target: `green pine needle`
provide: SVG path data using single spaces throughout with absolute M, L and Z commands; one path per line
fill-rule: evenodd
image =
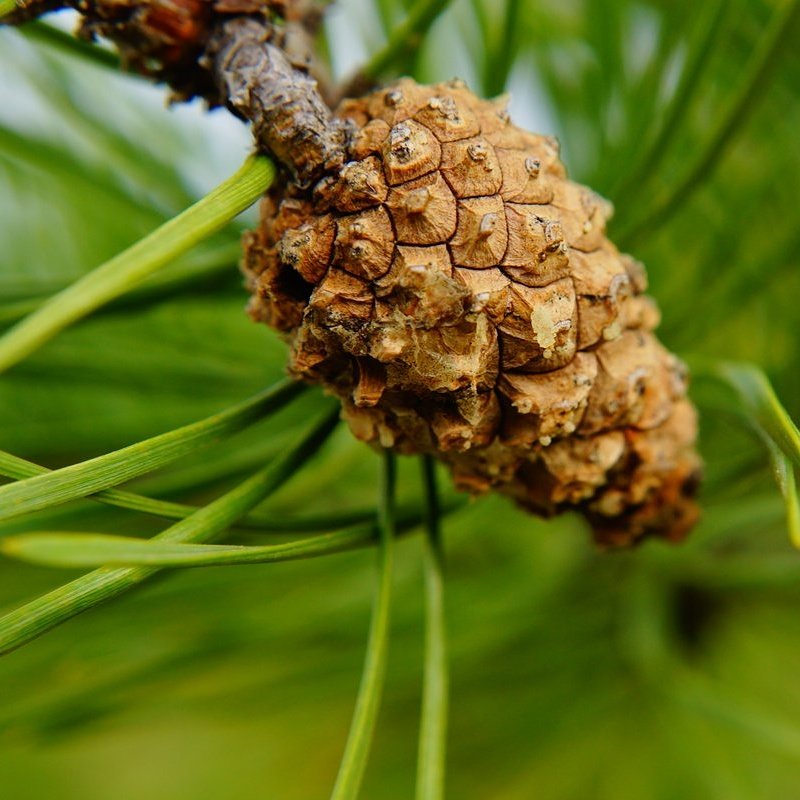
M 247 565 L 297 560 L 344 551 L 373 544 L 376 539 L 375 509 L 368 513 L 353 514 L 348 529 L 282 544 L 259 546 L 188 544 L 156 539 L 144 540 L 125 536 L 67 531 L 39 531 L 10 536 L 0 541 L 0 552 L 7 557 L 54 567 L 67 568 L 110 566 L 143 566 L 165 568 L 186 568 Z M 396 529 L 398 534 L 410 531 L 424 521 L 426 516 L 418 506 L 410 506 L 396 515 Z M 321 528 L 327 516 L 333 519 L 327 530 L 335 527 L 336 515 L 328 514 L 313 519 L 313 525 Z M 276 530 L 286 531 L 293 521 L 272 521 Z M 302 518 L 297 520 L 296 530 L 309 530 L 312 518 L 307 522 Z M 450 503 L 447 512 L 461 504 Z M 241 528 L 246 516 L 235 525 Z
M 358 796 L 367 762 L 379 711 L 387 664 L 393 558 L 395 532 L 395 487 L 396 469 L 394 455 L 387 451 L 385 456 L 379 515 L 380 544 L 378 558 L 378 583 L 372 615 L 363 673 L 346 746 L 332 794 L 330 800 L 354 800 Z
M 361 68 L 360 73 L 369 78 L 377 78 L 385 72 L 392 66 L 418 49 L 426 33 L 436 19 L 447 7 L 451 0 L 417 0 L 410 10 L 404 22 L 394 30 L 383 48 L 373 55 L 365 65 Z
M 237 521 L 236 527 L 258 531 L 262 533 L 315 532 L 335 530 L 368 523 L 375 518 L 374 508 L 355 508 L 342 511 L 331 511 L 293 516 L 282 513 L 256 512 L 249 514 Z M 157 499 L 138 493 L 115 489 L 107 489 L 91 495 L 90 499 L 115 507 L 134 511 L 169 520 L 180 520 L 190 516 L 201 508 L 195 505 Z M 0 450 L 0 475 L 18 480 L 51 473 L 49 469 Z M 419 516 L 416 504 L 407 504 L 397 509 L 398 526 L 407 524 L 408 520 Z M 444 505 L 444 512 L 451 511 L 463 505 L 463 498 L 454 498 Z
M 374 518 L 374 509 L 361 508 L 338 512 L 326 512 L 312 515 L 288 516 L 284 514 L 258 513 L 249 514 L 238 521 L 236 527 L 257 530 L 261 532 L 310 532 L 334 530 L 365 523 Z M 165 519 L 176 520 L 184 519 L 199 510 L 200 506 L 161 500 L 137 493 L 115 489 L 108 489 L 91 495 L 91 499 L 111 506 L 139 512 Z M 0 475 L 20 480 L 52 472 L 47 468 L 0 450 Z M 398 511 L 398 518 L 406 518 L 410 512 L 410 506 Z
M 237 172 L 188 209 L 170 220 L 146 237 L 77 281 L 0 337 L 0 373 L 27 357 L 64 328 L 129 290 L 150 275 L 218 230 L 258 199 L 271 184 L 275 173 L 272 161 L 262 156 L 249 157 Z
M 338 406 L 283 455 L 224 495 L 198 511 L 190 517 L 175 524 L 154 538 L 158 541 L 175 544 L 206 542 L 218 536 L 292 477 L 326 440 L 338 421 L 339 411 Z M 158 569 L 145 567 L 117 568 L 104 567 L 64 585 L 0 618 L 0 655 L 8 653 L 88 609 L 119 595 L 150 577 Z
M 800 497 L 798 493 L 795 470 L 800 468 L 800 432 L 780 402 L 765 374 L 760 370 L 750 365 L 723 363 L 719 368 L 720 374 L 735 388 L 767 446 L 773 468 L 773 474 L 784 500 L 788 533 L 793 546 L 800 549 Z
M 795 468 L 800 468 L 800 432 L 777 396 L 768 378 L 762 370 L 752 364 L 720 361 L 710 366 L 710 374 L 724 381 L 736 391 L 741 402 L 750 417 L 794 464 Z
M 416 800 L 440 800 L 444 799 L 448 695 L 448 672 L 447 663 L 442 550 L 440 524 L 441 517 L 434 460 L 426 455 L 421 462 L 426 494 L 426 535 L 424 549 L 424 562 L 426 597 L 425 614 L 425 655 L 422 709 L 418 750 L 418 765 L 416 791 Z
M 681 75 L 679 83 L 665 110 L 657 131 L 651 143 L 637 152 L 633 166 L 622 178 L 620 186 L 613 192 L 614 202 L 621 217 L 626 217 L 628 209 L 636 204 L 646 183 L 661 175 L 660 166 L 676 135 L 683 127 L 682 123 L 701 83 L 701 78 L 708 73 L 705 68 L 717 42 L 725 14 L 730 8 L 730 4 L 724 0 L 716 0 L 706 5 L 696 26 L 688 51 L 688 58 Z
M 257 546 L 245 546 L 177 543 L 101 534 L 45 531 L 8 537 L 0 542 L 0 552 L 9 557 L 34 563 L 65 568 L 112 566 L 143 566 L 165 568 L 180 568 L 247 565 L 286 561 L 333 553 L 367 544 L 373 539 L 373 525 L 356 529 L 322 535 L 298 541 L 275 545 Z
M 522 5 L 521 0 L 506 0 L 503 22 L 499 37 L 495 37 L 491 50 L 491 55 L 485 59 L 483 82 L 483 90 L 487 96 L 492 97 L 500 94 L 506 90 L 509 76 L 516 60 L 519 40 L 519 19 L 522 12 Z M 482 3 L 476 3 L 474 7 L 478 13 L 480 22 L 485 14 Z M 488 19 L 484 24 L 484 37 L 489 33 Z
M 705 145 L 699 148 L 697 157 L 692 161 L 684 174 L 668 192 L 647 204 L 646 216 L 637 223 L 619 233 L 616 238 L 621 247 L 629 248 L 658 227 L 662 227 L 672 214 L 685 205 L 689 196 L 709 177 L 726 152 L 729 144 L 743 128 L 743 122 L 753 111 L 762 97 L 785 47 L 792 41 L 790 35 L 800 12 L 800 0 L 788 0 L 784 8 L 776 13 L 760 45 L 743 71 L 743 77 L 728 105 L 718 116 L 719 121 Z
M 770 454 L 775 480 L 783 496 L 786 512 L 786 520 L 790 540 L 795 548 L 800 549 L 800 495 L 797 488 L 795 469 L 792 463 L 787 457 L 771 440 L 767 440 L 767 446 Z
M 86 461 L 0 487 L 0 519 L 6 519 L 46 508 L 100 492 L 152 471 L 208 444 L 237 432 L 267 415 L 281 408 L 304 391 L 305 387 L 300 384 L 286 380 L 242 403 L 205 419 Z M 4 460 L 0 455 L 0 471 L 5 473 L 9 467 L 15 471 L 21 465 L 12 457 Z
M 136 288 L 99 309 L 97 314 L 116 312 L 120 309 L 162 302 L 172 293 L 180 292 L 184 298 L 218 285 L 225 275 L 231 274 L 241 254 L 241 244 L 238 239 L 207 247 L 177 260 L 161 272 L 155 274 Z M 28 298 L 0 304 L 0 325 L 14 323 L 41 307 L 49 299 L 50 295 Z
M 119 57 L 115 53 L 69 34 L 64 31 L 42 22 L 34 20 L 24 25 L 20 30 L 31 41 L 43 43 L 54 48 L 59 51 L 79 58 L 90 63 L 94 63 L 104 68 L 119 69 L 121 65 Z
M 784 499 L 789 536 L 794 546 L 800 548 L 800 495 L 798 495 L 795 470 L 800 469 L 800 432 L 777 396 L 769 380 L 763 371 L 751 364 L 719 361 L 708 362 L 698 361 L 694 371 L 697 375 L 717 379 L 734 389 L 748 423 L 754 427 L 766 445 L 773 467 L 773 474 Z

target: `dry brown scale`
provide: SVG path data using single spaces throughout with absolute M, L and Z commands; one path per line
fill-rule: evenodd
M 589 517 L 599 543 L 624 546 L 651 534 L 679 540 L 697 518 L 693 496 L 701 466 L 695 451 L 696 413 L 687 399 L 685 367 L 652 334 L 660 316 L 647 295 L 643 265 L 618 251 L 604 234 L 611 206 L 587 188 L 567 180 L 555 140 L 513 126 L 502 103 L 480 100 L 459 81 L 427 87 L 406 79 L 364 98 L 344 101 L 336 113 L 356 126 L 343 167 L 306 190 L 288 180 L 264 200 L 261 227 L 246 236 L 244 266 L 252 296 L 250 314 L 285 334 L 291 345 L 289 371 L 298 378 L 322 385 L 342 399 L 344 415 L 358 439 L 403 453 L 432 453 L 449 465 L 458 486 L 476 494 L 496 489 L 538 514 L 549 515 L 577 507 Z

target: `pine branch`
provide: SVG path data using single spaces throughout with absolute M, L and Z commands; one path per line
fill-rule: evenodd
M 82 33 L 85 37 L 106 36 L 119 47 L 122 67 L 170 84 L 179 100 L 202 96 L 212 105 L 223 104 L 251 124 L 258 149 L 272 154 L 303 183 L 310 182 L 326 169 L 341 165 L 349 133 L 348 124 L 334 117 L 322 97 L 316 81 L 308 73 L 313 54 L 308 35 L 316 23 L 317 12 L 307 11 L 296 20 L 293 16 L 280 26 L 274 25 L 269 16 L 272 4 L 264 1 L 259 9 L 222 4 L 203 4 L 196 0 L 182 0 L 153 13 L 148 3 L 135 0 L 120 2 L 69 0 L 65 2 L 32 2 L 3 21 L 17 25 L 55 8 L 74 7 L 83 14 Z M 70 46 L 61 34 L 41 31 L 62 48 L 86 51 L 78 42 Z
M 271 36 L 268 24 L 247 17 L 224 22 L 208 45 L 208 61 L 212 64 L 216 82 L 226 103 L 235 113 L 251 122 L 257 145 L 275 155 L 284 165 L 289 166 L 301 183 L 308 183 L 324 169 L 341 163 L 349 129 L 343 121 L 334 118 L 321 96 L 315 80 L 293 67 L 280 49 L 266 40 Z

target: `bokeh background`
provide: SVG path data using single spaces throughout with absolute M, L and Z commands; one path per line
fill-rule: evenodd
M 690 800 L 800 797 L 800 556 L 788 543 L 782 500 L 771 479 L 768 456 L 750 427 L 700 374 L 693 390 L 702 410 L 702 451 L 707 464 L 703 522 L 684 546 L 649 543 L 631 553 L 599 553 L 577 517 L 541 522 L 492 497 L 474 502 L 445 521 L 452 697 L 447 796 L 461 800 Z M 391 69 L 429 81 L 460 75 L 485 96 L 511 90 L 514 121 L 559 137 L 570 173 L 615 201 L 611 236 L 645 262 L 664 317 L 660 336 L 684 357 L 748 359 L 766 369 L 793 418 L 800 418 L 800 205 L 800 27 L 796 18 L 775 38 L 776 25 L 799 4 L 791 0 L 454 0 L 411 56 Z M 8 800 L 310 799 L 328 797 L 345 741 L 364 652 L 374 576 L 374 552 L 369 550 L 295 563 L 172 572 L 0 659 L 0 794 Z M 248 132 L 222 110 L 207 114 L 199 105 L 165 108 L 163 91 L 60 52 L 17 31 L 0 30 L 0 326 L 9 325 L 28 301 L 55 291 L 148 232 L 235 169 L 248 151 Z M 203 417 L 247 397 L 281 375 L 285 347 L 270 331 L 247 320 L 235 253 L 247 215 L 142 289 L 75 327 L 0 379 L 0 447 L 51 467 L 78 461 Z M 397 800 L 413 796 L 422 657 L 421 541 L 411 536 L 399 545 L 389 675 L 363 798 Z M 321 398 L 312 393 L 279 416 L 133 486 L 156 497 L 201 502 L 215 496 L 284 448 L 315 412 Z M 380 460 L 341 429 L 307 468 L 267 503 L 276 514 L 374 504 Z M 377 49 L 406 12 L 398 0 L 341 0 L 328 12 L 324 49 L 337 76 L 344 76 Z M 86 501 L 3 525 L 2 534 L 41 527 L 152 535 L 163 526 L 153 519 Z M 73 573 L 1 560 L 0 607 L 11 608 L 73 577 Z M 420 497 L 418 464 L 402 460 L 399 493 L 408 501 Z

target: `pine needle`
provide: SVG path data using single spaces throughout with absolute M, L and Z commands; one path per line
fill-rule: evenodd
M 425 650 L 423 695 L 418 754 L 416 800 L 440 800 L 444 799 L 448 697 L 448 679 L 443 574 L 443 559 L 440 524 L 441 517 L 434 463 L 430 456 L 425 456 L 421 462 L 426 494 L 426 534 L 424 546 L 424 563 L 426 596 L 425 615 Z
M 119 69 L 121 65 L 119 57 L 113 52 L 86 41 L 77 38 L 66 32 L 40 21 L 35 20 L 27 23 L 20 28 L 21 33 L 27 38 L 34 42 L 46 44 L 61 52 L 78 58 L 89 63 L 93 63 L 104 68 Z
M 795 548 L 800 549 L 800 497 L 798 493 L 795 470 L 794 466 L 787 457 L 771 440 L 767 439 L 767 446 L 770 453 L 774 477 L 783 497 L 785 506 L 787 527 L 790 540 Z
M 88 274 L 54 297 L 43 306 L 0 337 L 0 373 L 27 357 L 63 329 L 140 283 L 143 279 L 218 230 L 261 196 L 271 184 L 275 174 L 272 162 L 261 155 L 248 159 L 238 171 L 190 208 L 167 222 L 151 234 Z
M 696 369 L 696 373 L 720 380 L 735 390 L 747 421 L 761 437 L 770 456 L 774 477 L 784 499 L 788 532 L 793 545 L 800 549 L 800 498 L 798 494 L 795 471 L 800 468 L 800 432 L 788 413 L 779 400 L 769 380 L 763 371 L 751 364 L 728 362 L 705 362 L 699 361 Z
M 173 543 L 168 541 L 143 540 L 130 537 L 76 532 L 49 532 L 45 531 L 6 537 L 0 541 L 0 550 L 5 556 L 33 563 L 64 568 L 92 568 L 102 566 L 140 566 L 164 568 L 183 568 L 250 565 L 295 560 L 342 551 L 367 544 L 374 537 L 374 525 L 323 535 L 278 545 L 248 546 Z
M 339 411 L 338 406 L 282 456 L 224 495 L 203 508 L 188 518 L 177 523 L 155 537 L 157 541 L 176 544 L 206 542 L 218 536 L 287 481 L 322 445 L 338 422 Z M 8 653 L 86 610 L 121 594 L 153 575 L 157 568 L 139 567 L 117 569 L 104 567 L 64 585 L 0 618 L 0 655 Z
M 267 513 L 255 513 L 247 515 L 237 522 L 237 527 L 253 529 L 263 532 L 274 532 L 335 530 L 366 522 L 374 517 L 374 509 L 362 509 L 292 517 Z M 138 512 L 165 519 L 176 520 L 184 519 L 199 510 L 200 506 L 157 499 L 138 493 L 115 489 L 108 489 L 91 495 L 90 499 L 110 506 Z M 32 462 L 25 460 L 4 451 L 0 451 L 0 475 L 18 480 L 45 474 L 53 471 Z
M 141 566 L 167 568 L 225 567 L 291 561 L 335 553 L 376 543 L 377 531 L 374 508 L 369 514 L 352 515 L 355 520 L 347 529 L 290 542 L 263 546 L 190 544 L 155 539 L 145 540 L 127 536 L 70 531 L 38 531 L 10 536 L 0 540 L 0 553 L 8 557 L 43 565 L 62 568 L 111 566 Z M 396 516 L 397 534 L 413 529 L 426 519 L 419 506 L 410 506 Z M 273 520 L 274 529 L 289 530 L 283 523 Z M 321 529 L 325 520 L 321 514 L 313 523 Z M 298 518 L 296 530 L 301 530 L 304 520 Z M 335 515 L 326 515 L 334 518 L 327 530 L 334 528 Z M 458 504 L 450 504 L 448 511 L 454 510 Z M 242 527 L 243 518 L 235 527 Z
M 419 48 L 424 35 L 438 17 L 447 7 L 451 0 L 419 0 L 411 7 L 405 20 L 391 34 L 384 47 L 372 56 L 366 64 L 360 69 L 360 74 L 368 78 L 377 78 L 395 64 Z
M 100 492 L 156 469 L 223 437 L 233 434 L 282 407 L 300 394 L 306 388 L 300 384 L 286 380 L 242 403 L 202 420 L 86 461 L 0 487 L 0 519 L 6 519 L 46 508 Z M 5 465 L 14 467 L 13 460 L 7 460 Z
M 682 123 L 701 83 L 702 76 L 706 74 L 705 68 L 717 42 L 725 13 L 731 7 L 727 0 L 714 0 L 705 6 L 688 48 L 688 56 L 677 87 L 666 108 L 656 133 L 651 142 L 636 152 L 632 168 L 623 176 L 620 186 L 612 195 L 620 217 L 625 217 L 628 208 L 636 203 L 645 185 L 659 174 L 659 167 L 670 148 L 670 142 L 682 128 Z
M 393 453 L 387 451 L 385 455 L 379 517 L 380 544 L 378 556 L 378 583 L 372 615 L 367 650 L 361 682 L 348 738 L 332 795 L 330 800 L 355 800 L 358 796 L 366 766 L 377 720 L 388 658 L 388 645 L 391 599 L 391 590 L 395 529 L 395 462 Z
M 235 267 L 241 252 L 241 243 L 237 240 L 222 243 L 178 260 L 172 265 L 148 279 L 137 288 L 109 303 L 97 311 L 96 315 L 113 313 L 123 308 L 127 309 L 163 302 L 173 294 L 178 293 L 185 299 L 221 285 L 227 277 L 235 277 Z M 0 304 L 0 325 L 16 322 L 45 304 L 51 295 L 46 295 Z
M 744 76 L 728 105 L 718 116 L 720 121 L 687 170 L 670 191 L 647 205 L 647 212 L 644 218 L 629 228 L 622 230 L 617 236 L 618 243 L 624 248 L 629 248 L 657 226 L 661 226 L 680 208 L 685 206 L 688 198 L 713 172 L 727 150 L 729 144 L 743 128 L 743 122 L 753 111 L 762 97 L 785 46 L 791 42 L 790 34 L 800 12 L 800 0 L 788 0 L 784 8 L 776 13 L 760 45 L 743 71 Z
M 796 468 L 800 468 L 800 432 L 777 396 L 764 371 L 751 364 L 721 361 L 713 363 L 710 374 L 714 375 L 736 390 L 740 400 L 750 417 L 794 464 Z

